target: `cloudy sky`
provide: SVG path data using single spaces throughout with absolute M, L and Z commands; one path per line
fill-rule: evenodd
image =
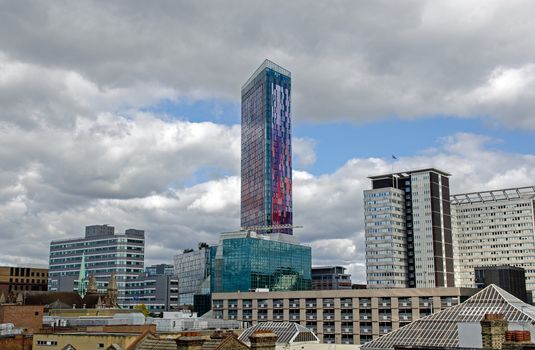
M 143 228 L 147 234 L 146 263 L 171 262 L 173 255 L 202 241 L 217 243 L 218 233 L 239 227 L 240 87 L 266 57 L 292 71 L 294 166 L 294 219 L 305 228 L 295 231 L 302 241 L 312 246 L 314 264 L 342 264 L 349 268 L 355 282 L 364 281 L 363 190 L 369 186 L 367 176 L 390 171 L 435 166 L 452 173 L 451 185 L 453 193 L 535 184 L 535 3 L 531 1 L 189 1 L 94 1 L 0 1 L 0 264 L 46 265 L 50 240 L 82 236 L 85 225 L 107 223 L 122 231 L 127 228 Z M 391 163 L 392 153 L 400 160 Z

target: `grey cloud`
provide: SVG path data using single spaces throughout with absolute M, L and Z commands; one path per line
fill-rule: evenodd
M 0 48 L 9 59 L 51 69 L 71 71 L 92 82 L 99 90 L 130 89 L 141 84 L 146 92 L 162 89 L 172 96 L 194 98 L 216 98 L 238 102 L 239 88 L 264 57 L 272 58 L 292 71 L 294 79 L 294 114 L 297 120 L 347 120 L 359 122 L 394 116 L 410 118 L 434 115 L 489 116 L 510 126 L 535 128 L 531 112 L 534 108 L 533 85 L 526 83 L 526 89 L 517 89 L 512 99 L 505 101 L 501 96 L 510 92 L 500 90 L 486 100 L 479 95 L 499 70 L 520 70 L 520 80 L 532 81 L 531 66 L 535 61 L 534 23 L 535 5 L 529 1 L 504 2 L 472 1 L 439 2 L 435 1 L 375 2 L 263 2 L 235 1 L 218 3 L 162 1 L 156 4 L 139 1 L 105 3 L 97 2 L 4 2 L 0 22 Z M 36 102 L 39 93 L 29 90 L 27 98 Z M 52 104 L 53 115 L 62 115 Z M 13 90 L 9 93 L 20 97 L 21 91 Z

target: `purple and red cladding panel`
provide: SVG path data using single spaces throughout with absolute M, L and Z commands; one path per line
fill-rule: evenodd
M 291 78 L 288 72 L 268 61 L 269 65 L 262 70 L 255 73 L 256 77 L 242 88 L 242 156 L 241 169 L 242 173 L 241 192 L 241 227 L 288 225 L 292 225 L 292 168 L 291 145 Z M 292 229 L 278 229 L 272 231 L 292 234 Z

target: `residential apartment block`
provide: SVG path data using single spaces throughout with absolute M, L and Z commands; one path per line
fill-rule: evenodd
M 241 227 L 292 225 L 292 159 L 291 136 L 291 73 L 287 70 L 266 59 L 241 88 Z M 274 228 L 273 232 L 292 234 L 292 228 Z
M 528 299 L 535 290 L 535 186 L 459 194 L 451 196 L 453 220 L 453 227 L 456 256 L 456 285 L 463 287 L 472 287 L 476 286 L 475 275 L 475 268 L 487 266 L 499 266 L 508 265 L 525 268 L 526 288 L 528 292 Z
M 229 320 L 236 320 L 250 324 L 269 321 L 280 322 L 296 322 L 312 330 L 325 343 L 350 344 L 362 344 L 423 317 L 460 303 L 475 293 L 476 289 L 453 288 L 437 288 L 421 289 L 413 288 L 354 290 L 308 291 L 216 293 L 212 295 L 212 310 L 214 318 Z
M 135 229 L 127 229 L 123 234 L 116 234 L 113 226 L 103 225 L 86 226 L 85 237 L 71 239 L 52 241 L 50 245 L 48 287 L 49 291 L 69 291 L 78 290 L 77 282 L 83 259 L 85 260 L 85 268 L 87 276 L 96 275 L 98 291 L 105 291 L 110 276 L 114 272 L 116 277 L 118 292 L 118 302 L 122 307 L 125 296 L 125 291 L 127 280 L 134 279 L 144 272 L 144 248 L 145 238 L 144 231 Z
M 368 288 L 419 288 L 454 287 L 454 268 L 450 210 L 449 173 L 432 168 L 369 177 L 372 183 L 372 189 L 364 191 L 366 259 L 366 268 Z

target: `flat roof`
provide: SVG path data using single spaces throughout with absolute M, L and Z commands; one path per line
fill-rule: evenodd
M 381 289 L 377 288 L 371 289 L 349 289 L 327 290 L 288 291 L 252 292 L 229 292 L 213 293 L 212 300 L 221 299 L 255 299 L 278 298 L 295 298 L 299 297 L 308 298 L 322 298 L 355 297 L 365 298 L 378 297 L 401 297 L 420 296 L 424 297 L 429 296 L 471 296 L 480 290 L 473 288 L 451 287 L 441 287 L 439 288 L 403 288 Z
M 291 78 L 291 72 L 273 62 L 268 59 L 265 59 L 262 64 L 258 67 L 248 80 L 244 83 L 241 89 L 243 91 L 247 86 L 249 84 L 265 69 L 268 68 L 274 70 L 274 71 L 287 76 Z
M 433 172 L 446 176 L 450 176 L 452 175 L 444 171 L 434 168 L 424 168 L 426 169 L 411 170 L 407 171 L 403 171 L 386 174 L 371 176 L 367 177 L 373 180 L 392 177 L 394 175 L 402 176 L 406 176 L 417 173 L 426 172 Z
M 535 198 L 535 186 L 525 186 L 527 187 L 510 188 L 475 192 L 456 194 L 450 196 L 451 204 L 455 205 L 464 204 L 475 204 L 480 203 L 504 201 L 518 199 L 526 199 Z

